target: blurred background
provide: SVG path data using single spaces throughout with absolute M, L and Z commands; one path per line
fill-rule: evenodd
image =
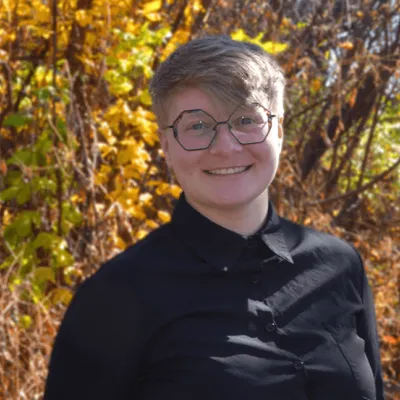
M 400 0 L 164 0 L 145 1 L 127 0 L 0 0 L 0 399 L 41 399 L 53 340 L 66 307 L 78 285 L 104 262 L 160 225 L 167 222 L 180 189 L 168 173 L 159 146 L 154 115 L 150 111 L 151 102 L 147 87 L 154 70 L 174 49 L 192 38 L 208 34 L 226 34 L 238 39 L 257 43 L 276 56 L 286 72 L 287 92 L 284 127 L 286 140 L 278 176 L 270 191 L 280 214 L 294 221 L 335 234 L 353 243 L 362 254 L 374 293 L 381 345 L 381 353 L 388 399 L 400 399 L 400 172 Z

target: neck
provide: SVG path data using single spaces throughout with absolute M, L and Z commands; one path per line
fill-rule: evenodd
M 200 213 L 215 223 L 225 228 L 235 232 L 243 236 L 249 236 L 254 234 L 259 231 L 263 224 L 267 215 L 268 209 L 268 190 L 266 190 L 252 202 L 244 206 L 233 208 L 219 208 L 203 203 L 192 202 L 190 198 L 186 197 L 187 202 Z

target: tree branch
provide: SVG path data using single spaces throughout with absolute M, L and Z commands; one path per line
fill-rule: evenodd
M 351 196 L 358 195 L 372 187 L 375 184 L 384 178 L 397 168 L 400 164 L 400 157 L 392 166 L 374 178 L 368 183 L 364 185 L 357 189 L 352 190 L 341 195 L 334 196 L 329 198 L 305 203 L 305 206 L 309 206 L 325 204 L 331 203 L 335 201 L 344 199 Z

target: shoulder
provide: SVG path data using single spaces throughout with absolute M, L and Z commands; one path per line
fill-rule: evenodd
M 345 240 L 331 234 L 311 228 L 291 221 L 284 218 L 280 217 L 281 225 L 290 251 L 314 252 L 318 255 L 325 257 L 333 256 L 340 257 L 346 257 L 357 263 L 361 262 L 360 261 L 358 253 L 352 245 Z
M 84 281 L 77 290 L 72 301 L 70 308 L 83 308 L 82 304 L 88 304 L 87 310 L 99 308 L 110 315 L 119 315 L 128 306 L 129 312 L 138 315 L 151 308 L 149 300 L 154 294 L 152 290 L 152 278 L 155 274 L 153 265 L 162 265 L 161 260 L 167 256 L 172 239 L 169 224 L 165 224 L 152 232 L 147 236 L 101 265 L 98 270 Z
M 159 325 L 163 320 L 163 316 L 150 300 L 154 295 L 149 279 L 145 285 L 138 272 L 143 265 L 142 271 L 146 271 L 144 260 L 150 254 L 160 254 L 157 250 L 168 241 L 168 226 L 162 226 L 143 239 L 103 264 L 95 273 L 84 281 L 76 291 L 66 311 L 58 336 L 62 340 L 81 344 L 86 349 L 94 353 L 104 354 L 104 357 L 115 357 L 119 359 L 126 357 L 128 348 L 135 346 L 139 349 L 156 330 Z M 112 347 L 108 346 L 112 340 Z
M 126 249 L 103 264 L 100 267 L 92 277 L 96 280 L 100 280 L 130 282 L 138 277 L 138 274 L 148 271 L 155 265 L 159 265 L 162 260 L 174 249 L 174 241 L 170 224 L 168 223 L 154 230 L 145 237 Z
M 364 270 L 363 264 L 359 254 L 352 244 L 334 235 L 305 226 L 280 217 L 281 225 L 290 252 L 293 258 L 299 262 L 309 261 L 311 266 L 324 269 L 329 270 L 336 276 L 344 274 L 349 275 L 359 283 L 360 278 Z

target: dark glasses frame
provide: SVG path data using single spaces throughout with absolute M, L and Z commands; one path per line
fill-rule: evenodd
M 184 150 L 189 151 L 193 151 L 206 150 L 211 146 L 215 139 L 218 133 L 217 128 L 220 125 L 227 124 L 230 132 L 235 139 L 242 145 L 256 144 L 264 142 L 268 136 L 272 128 L 272 120 L 278 116 L 273 114 L 267 109 L 258 103 L 252 103 L 253 106 L 260 106 L 266 113 L 268 120 L 264 123 L 269 125 L 268 130 L 263 139 L 258 141 L 252 142 L 241 142 L 235 135 L 232 131 L 232 127 L 230 123 L 231 116 L 236 112 L 238 108 L 242 107 L 240 105 L 233 110 L 226 121 L 217 122 L 213 116 L 207 112 L 201 109 L 193 109 L 183 110 L 177 117 L 171 125 L 164 127 L 164 129 L 173 129 L 174 138 L 180 145 Z M 195 148 L 187 148 L 180 142 L 177 127 L 177 125 L 182 118 L 185 113 L 190 112 L 200 112 L 200 111 L 208 115 L 211 119 L 215 121 L 216 123 L 212 129 L 214 131 L 214 135 L 210 141 L 209 145 L 205 147 Z

